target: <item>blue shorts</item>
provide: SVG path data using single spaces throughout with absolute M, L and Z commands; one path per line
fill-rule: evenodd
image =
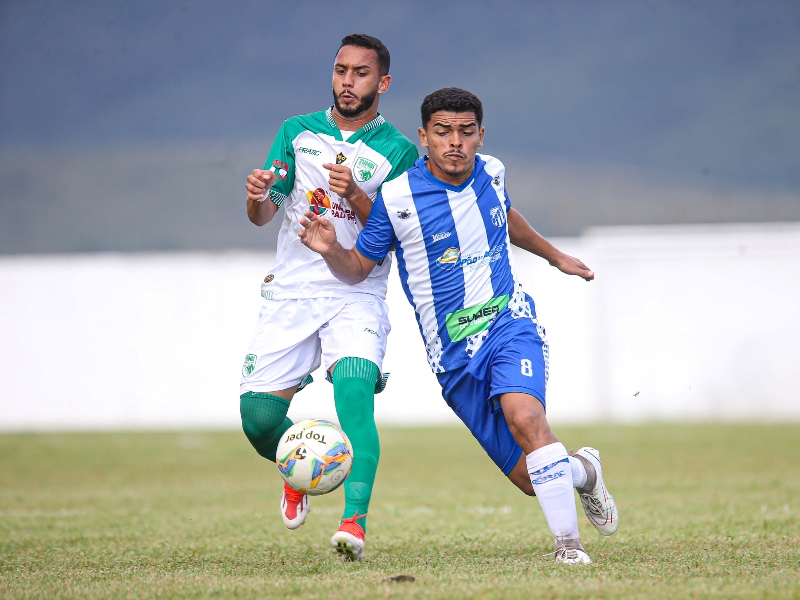
M 463 367 L 437 375 L 445 401 L 465 424 L 490 457 L 506 476 L 511 471 L 519 459 L 522 451 L 510 432 L 499 401 L 499 396 L 504 393 L 519 392 L 535 396 L 544 406 L 548 369 L 548 347 L 543 328 L 534 320 L 525 317 L 513 319 L 507 309 L 493 322 L 485 341 L 468 364 Z

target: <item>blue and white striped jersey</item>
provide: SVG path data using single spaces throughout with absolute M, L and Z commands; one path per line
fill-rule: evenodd
M 511 206 L 505 187 L 505 169 L 500 161 L 488 155 L 477 155 L 472 177 L 459 187 L 452 186 L 434 177 L 426 167 L 427 156 L 418 159 L 412 168 L 392 181 L 384 184 L 380 195 L 376 198 L 367 223 L 357 239 L 356 247 L 363 256 L 376 261 L 383 259 L 394 243 L 402 286 L 415 311 L 426 347 L 429 363 L 434 373 L 450 371 L 466 364 L 482 344 L 492 320 L 508 306 L 514 316 L 533 318 L 530 306 L 515 275 L 507 225 L 507 214 Z

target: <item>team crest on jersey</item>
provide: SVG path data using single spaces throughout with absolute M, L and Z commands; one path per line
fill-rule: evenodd
M 497 227 L 502 227 L 506 223 L 506 219 L 505 214 L 501 206 L 496 206 L 490 210 L 490 215 L 492 223 Z
M 274 279 L 274 274 L 268 274 L 264 279 L 264 283 L 267 284 L 271 283 Z
M 341 152 L 339 152 L 336 157 L 336 164 L 339 165 L 343 163 L 347 160 L 347 157 Z
M 364 157 L 360 157 L 354 162 L 353 171 L 356 181 L 363 183 L 369 181 L 374 175 L 377 169 L 377 164 L 374 162 Z
M 501 176 L 497 175 L 493 177 L 493 182 L 495 186 L 499 186 L 500 184 L 500 177 Z
M 398 217 L 402 219 L 406 219 L 410 217 L 411 213 L 411 209 L 402 209 L 397 211 L 397 213 Z
M 306 194 L 309 204 L 309 210 L 317 215 L 321 215 L 331 208 L 331 202 L 326 192 L 322 188 L 318 188 L 308 192 Z
M 255 368 L 257 360 L 257 356 L 253 354 L 248 354 L 245 358 L 242 370 L 242 377 L 246 378 L 251 375 Z
M 459 263 L 460 255 L 461 254 L 459 248 L 453 247 L 449 247 L 436 261 L 438 266 L 444 269 L 452 269 Z
M 272 166 L 269 170 L 275 173 L 276 177 L 282 181 L 285 181 L 288 174 L 289 167 L 288 164 L 283 162 L 279 160 L 275 160 Z

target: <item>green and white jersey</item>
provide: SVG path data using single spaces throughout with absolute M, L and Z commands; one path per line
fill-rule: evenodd
M 264 168 L 274 172 L 278 178 L 269 193 L 273 203 L 286 209 L 279 233 L 276 260 L 262 287 L 263 297 L 274 300 L 301 298 L 338 297 L 357 292 L 385 297 L 391 260 L 390 256 L 374 269 L 365 281 L 353 286 L 343 283 L 333 276 L 321 256 L 305 247 L 297 236 L 301 228 L 299 221 L 310 207 L 335 225 L 338 240 L 344 248 L 352 248 L 362 227 L 346 200 L 329 189 L 329 171 L 322 167 L 323 163 L 342 164 L 350 168 L 357 183 L 371 199 L 375 199 L 383 183 L 399 176 L 412 166 L 418 157 L 416 146 L 380 115 L 344 140 L 330 109 L 291 118 L 282 124 L 270 151 Z

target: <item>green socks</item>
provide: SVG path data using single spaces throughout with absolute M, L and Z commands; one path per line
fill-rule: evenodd
M 258 453 L 272 462 L 276 462 L 276 450 L 282 434 L 294 423 L 286 416 L 290 404 L 287 400 L 268 393 L 246 392 L 240 396 L 240 411 L 244 433 Z
M 336 410 L 342 428 L 352 444 L 354 456 L 353 465 L 349 476 L 345 482 L 345 507 L 342 519 L 367 514 L 380 454 L 379 438 L 374 419 L 374 396 L 376 383 L 380 374 L 377 365 L 365 359 L 348 357 L 338 361 L 332 375 Z M 358 523 L 366 530 L 366 519 L 359 519 Z
M 332 375 L 336 410 L 341 426 L 353 446 L 354 459 L 350 474 L 344 485 L 345 501 L 343 519 L 366 514 L 368 510 L 380 455 L 380 448 L 378 434 L 374 419 L 374 396 L 376 384 L 380 374 L 377 365 L 365 359 L 348 357 L 338 361 Z M 240 396 L 240 411 L 244 433 L 258 453 L 269 460 L 275 463 L 277 446 L 283 434 L 294 423 L 286 416 L 290 402 L 277 396 L 266 393 L 246 392 Z M 366 530 L 366 519 L 359 519 L 358 523 Z

